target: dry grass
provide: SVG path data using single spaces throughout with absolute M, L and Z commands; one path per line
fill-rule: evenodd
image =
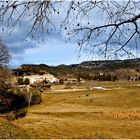
M 13 123 L 1 118 L 0 119 L 0 139 L 19 139 L 23 138 L 21 139 L 31 138 L 31 134 L 27 133 L 29 132 L 20 127 L 13 124 Z
M 126 82 L 101 82 L 99 83 L 94 83 L 96 87 L 97 85 L 113 88 L 110 90 L 79 91 L 63 92 L 56 92 L 50 91 L 43 94 L 43 102 L 39 105 L 35 105 L 28 109 L 28 112 L 26 117 L 17 120 L 12 122 L 15 126 L 27 131 L 30 135 L 31 138 L 92 138 L 140 138 L 140 89 L 137 85 L 140 83 Z M 123 88 L 118 89 L 114 89 L 115 85 L 119 85 Z M 80 86 L 84 87 L 84 85 L 80 85 Z M 87 86 L 85 82 L 85 87 Z

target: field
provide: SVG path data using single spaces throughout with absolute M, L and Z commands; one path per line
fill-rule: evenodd
M 63 86 L 54 86 L 52 90 L 48 91 L 44 91 L 42 95 L 43 101 L 40 105 L 36 105 L 29 108 L 26 117 L 16 120 L 9 122 L 4 120 L 0 120 L 0 127 L 7 130 L 4 135 L 4 130 L 0 129 L 0 137 L 3 138 L 65 138 L 82 138 L 80 139 L 97 138 L 140 138 L 140 82 L 121 82 L 94 82 L 84 83 L 77 85 L 70 85 L 71 89 L 63 89 L 62 90 Z M 86 90 L 90 87 L 96 87 L 92 90 Z M 12 132 L 9 133 L 9 126 L 11 126 Z M 7 127 L 2 127 L 4 124 L 8 124 Z M 13 133 L 19 133 L 14 135 Z

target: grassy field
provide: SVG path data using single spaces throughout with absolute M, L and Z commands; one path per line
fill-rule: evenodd
M 7 132 L 10 139 L 14 132 L 16 138 L 16 133 L 20 133 L 17 138 L 63 138 L 117 138 L 140 138 L 140 82 L 123 82 L 95 82 L 83 83 L 79 85 L 71 85 L 72 90 L 66 91 L 59 88 L 64 88 L 63 86 L 59 87 L 60 86 L 53 87 L 54 89 L 43 93 L 43 101 L 40 105 L 36 105 L 28 108 L 28 112 L 26 117 L 11 122 L 5 121 L 14 128 L 10 133 L 6 129 L 6 136 Z M 97 90 L 95 89 L 91 91 L 85 89 L 90 86 L 96 87 L 100 86 L 105 88 L 105 90 Z M 2 126 L 4 121 L 0 121 L 0 127 L 4 129 L 0 129 L 0 135 L 3 139 L 4 135 L 4 131 L 8 126 L 4 128 Z M 82 88 L 86 90 L 74 91 L 73 88 Z

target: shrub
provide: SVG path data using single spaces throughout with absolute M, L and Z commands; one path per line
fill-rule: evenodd
M 18 85 L 23 85 L 24 83 L 23 78 L 18 78 Z
M 29 78 L 26 78 L 24 81 L 24 83 L 25 85 L 29 85 L 30 83 Z
M 4 93 L 0 93 L 0 113 L 4 113 L 10 111 L 12 111 L 23 108 L 29 105 L 29 104 L 32 105 L 38 104 L 41 103 L 42 100 L 41 95 L 38 91 L 37 93 L 35 92 L 30 93 L 26 92 L 22 92 L 18 89 L 14 89 L 16 90 L 9 90 L 9 92 Z M 30 96 L 28 95 L 32 95 L 30 100 L 29 96 L 30 98 Z
M 64 84 L 64 79 L 60 79 L 59 82 L 60 84 Z
M 65 85 L 65 89 L 71 89 L 73 88 L 71 87 L 76 85 L 76 83 L 67 82 Z
M 12 85 L 11 84 L 11 80 L 10 82 L 11 79 L 11 75 L 12 77 L 10 70 L 9 70 L 5 67 L 0 66 L 0 93 L 5 92 L 6 92 L 9 87 L 10 89 Z
M 23 109 L 20 109 L 7 113 L 2 116 L 4 118 L 10 121 L 13 120 L 15 120 L 26 116 L 27 110 L 25 108 L 21 108 Z
M 24 108 L 20 109 L 14 111 L 15 119 L 21 118 L 26 116 L 27 110 Z
M 40 104 L 42 100 L 41 95 L 41 94 L 36 93 L 38 94 L 33 94 L 31 100 L 31 105 Z

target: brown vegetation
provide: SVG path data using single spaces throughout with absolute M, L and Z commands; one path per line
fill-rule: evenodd
M 9 89 L 9 90 L 3 93 L 0 93 L 0 113 L 5 113 L 11 111 L 15 111 L 15 110 L 23 108 L 30 105 L 33 105 L 41 103 L 42 100 L 41 95 L 38 90 L 28 92 L 25 90 L 26 91 L 22 91 L 19 89 Z
M 18 125 L 27 130 L 32 134 L 32 138 L 86 138 L 84 139 L 91 138 L 140 138 L 139 129 L 140 131 L 140 112 L 139 108 L 140 104 L 139 100 L 140 100 L 139 92 L 140 92 L 139 86 L 139 82 L 97 82 L 92 84 L 97 87 L 98 85 L 103 86 L 108 89 L 108 88 L 111 90 L 75 91 L 71 90 L 66 92 L 48 91 L 43 94 L 43 100 L 42 104 L 29 108 L 27 116 L 21 119 L 14 121 L 14 124 Z
M 0 67 L 0 93 L 3 92 L 7 91 L 7 89 L 11 88 L 11 82 L 10 78 L 12 77 L 10 70 L 9 70 L 5 67 Z

